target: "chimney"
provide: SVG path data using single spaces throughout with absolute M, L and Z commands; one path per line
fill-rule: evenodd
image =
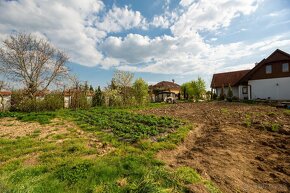
M 175 81 L 176 80 L 172 79 L 172 82 L 175 83 Z

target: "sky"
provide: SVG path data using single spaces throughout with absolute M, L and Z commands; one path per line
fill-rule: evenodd
M 169 81 L 173 79 L 180 84 L 202 77 L 206 82 L 208 89 L 213 73 L 253 68 L 254 64 L 269 56 L 276 48 L 290 53 L 290 0 L 158 0 L 29 0 L 0 0 L 0 41 L 4 40 L 9 35 L 16 32 L 25 32 L 34 34 L 48 40 L 54 45 L 67 53 L 70 58 L 68 65 L 72 74 L 76 74 L 81 81 L 87 81 L 95 87 L 99 85 L 105 87 L 110 81 L 115 69 L 134 72 L 136 78 L 143 77 L 150 85 L 164 80 Z

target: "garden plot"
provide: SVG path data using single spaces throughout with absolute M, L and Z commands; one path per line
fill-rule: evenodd
M 199 124 L 199 129 L 193 130 L 188 136 L 183 144 L 176 149 L 172 150 L 163 150 L 158 153 L 157 158 L 163 160 L 172 168 L 177 168 L 181 166 L 186 166 L 194 168 L 206 179 L 210 179 L 224 192 L 290 192 L 290 138 L 289 134 L 290 118 L 289 111 L 268 106 L 243 104 L 238 103 L 212 102 L 210 103 L 186 103 L 173 105 L 163 108 L 140 111 L 138 112 L 146 114 L 166 115 L 187 120 L 193 123 Z

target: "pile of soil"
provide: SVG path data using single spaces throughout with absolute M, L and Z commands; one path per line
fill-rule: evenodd
M 140 111 L 139 113 L 171 116 L 189 121 L 198 126 L 190 132 L 184 143 L 174 150 L 167 150 L 159 152 L 157 157 L 167 163 L 169 167 L 188 166 L 194 168 L 206 179 L 213 181 L 219 188 L 223 192 L 251 192 L 255 193 L 260 192 L 290 192 L 290 137 L 289 133 L 290 121 L 290 117 L 283 109 L 262 105 L 252 105 L 240 103 L 212 102 L 207 103 L 182 103 L 156 109 L 152 109 Z M 279 131 L 271 131 L 278 128 Z M 192 191 L 196 191 L 195 187 Z

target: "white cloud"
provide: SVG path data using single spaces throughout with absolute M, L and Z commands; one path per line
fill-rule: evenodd
M 115 68 L 138 72 L 144 72 L 185 75 L 200 74 L 210 74 L 217 71 L 248 67 L 251 62 L 258 62 L 251 59 L 255 56 L 265 57 L 277 48 L 288 48 L 290 43 L 290 37 L 286 35 L 269 37 L 259 42 L 240 42 L 212 45 L 216 38 L 212 38 L 207 41 L 200 35 L 202 31 L 218 33 L 221 28 L 229 27 L 233 20 L 241 15 L 248 15 L 254 12 L 259 4 L 254 0 L 225 0 L 214 2 L 207 0 L 182 0 L 179 7 L 170 12 L 168 8 L 169 0 L 164 8 L 164 14 L 154 16 L 151 22 L 147 22 L 139 11 L 135 11 L 126 6 L 121 8 L 115 6 L 107 10 L 101 0 L 89 0 L 85 1 L 73 0 L 62 1 L 52 0 L 23 0 L 6 2 L 0 0 L 0 39 L 3 39 L 14 30 L 31 32 L 43 35 L 56 45 L 68 53 L 71 57 L 71 61 L 84 65 L 91 66 L 100 65 L 103 69 Z M 124 37 L 118 37 L 117 33 L 135 28 L 146 29 L 151 27 L 170 28 L 172 34 L 153 37 L 137 34 L 128 34 Z M 247 30 L 242 28 L 241 31 Z
M 123 8 L 121 8 L 114 6 L 113 7 L 106 15 L 100 22 L 100 20 L 96 20 L 95 22 L 95 26 L 99 29 L 103 31 L 110 32 L 118 32 L 136 27 L 145 27 L 146 25 L 146 20 L 141 14 L 139 11 L 133 11 L 126 6 Z
M 166 16 L 161 16 L 162 15 L 158 16 L 154 16 L 153 20 L 151 24 L 152 25 L 155 27 L 168 28 L 170 26 L 170 22 L 169 22 L 168 18 L 164 17 Z
M 229 0 L 217 1 L 213 3 L 211 0 L 190 1 L 186 0 L 187 1 L 181 1 L 181 5 L 186 7 L 185 12 L 181 15 L 176 23 L 172 27 L 171 25 L 171 30 L 175 36 L 190 36 L 198 31 L 203 30 L 213 31 L 224 27 L 228 27 L 233 19 L 241 14 L 248 15 L 255 11 L 258 5 L 257 0 L 239 0 L 235 1 Z
M 89 0 L 85 1 L 71 0 L 64 1 L 50 0 L 36 1 L 38 0 L 21 0 L 17 1 L 0 1 L 0 23 L 2 24 L 0 27 L 0 33 L 2 37 L 5 34 L 9 34 L 13 31 L 36 32 L 44 35 L 54 44 L 68 53 L 72 61 L 85 65 L 91 66 L 95 65 L 102 60 L 102 55 L 96 48 L 96 39 L 105 35 L 101 32 L 94 28 L 94 29 L 87 25 L 93 15 L 99 12 L 104 6 L 101 0 Z

